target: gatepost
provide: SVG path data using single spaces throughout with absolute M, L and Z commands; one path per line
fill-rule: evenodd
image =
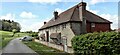
M 63 39 L 63 51 L 67 52 L 67 38 L 65 36 L 61 39 Z

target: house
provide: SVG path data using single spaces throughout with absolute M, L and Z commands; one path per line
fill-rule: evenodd
M 120 28 L 119 28 L 114 31 L 119 32 L 120 32 Z
M 46 22 L 44 22 L 44 24 L 39 30 L 39 37 L 42 38 L 43 41 L 45 41 L 57 44 L 63 44 L 64 40 L 63 42 L 63 38 L 66 38 L 66 42 L 67 46 L 71 46 L 71 39 L 76 35 L 84 34 L 85 33 L 98 32 L 102 31 L 103 32 L 107 31 L 111 31 L 110 24 L 113 23 L 109 21 L 95 14 L 94 14 L 91 12 L 87 10 L 86 9 L 86 5 L 88 5 L 84 2 L 82 2 L 69 9 L 65 11 L 58 15 L 58 12 L 56 11 L 54 12 L 54 16 L 50 21 Z

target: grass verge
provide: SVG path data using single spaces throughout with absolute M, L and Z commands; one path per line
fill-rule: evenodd
M 5 31 L 0 31 L 0 50 L 4 48 L 9 42 L 10 41 L 15 38 L 22 37 L 28 35 L 28 33 L 16 33 L 12 38 L 13 32 Z
M 65 53 L 56 49 L 49 47 L 39 43 L 32 41 L 27 42 L 29 41 L 25 42 L 27 41 L 22 42 L 24 43 L 29 47 L 39 54 L 42 55 L 61 55 L 61 54 L 63 55 L 67 55 L 67 53 Z
M 6 39 L 2 40 L 2 50 L 10 41 L 14 38 L 4 38 Z

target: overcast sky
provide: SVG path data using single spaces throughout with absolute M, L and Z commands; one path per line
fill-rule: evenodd
M 20 23 L 20 24 L 22 28 L 21 32 L 22 31 L 27 31 L 31 30 L 34 31 L 38 31 L 38 29 L 42 26 L 44 21 L 48 21 L 53 17 L 53 13 L 54 11 L 58 11 L 60 13 L 66 10 L 79 3 L 80 3 L 81 0 L 75 0 L 77 1 L 72 0 L 66 1 L 68 0 L 48 0 L 50 1 L 46 0 L 2 0 L 4 1 L 0 0 L 0 19 L 13 20 Z M 115 1 L 111 0 L 84 0 L 87 4 L 87 10 L 88 10 L 108 20 L 112 22 L 113 22 L 111 26 L 112 29 L 114 29 L 118 28 L 118 0 L 113 0 Z

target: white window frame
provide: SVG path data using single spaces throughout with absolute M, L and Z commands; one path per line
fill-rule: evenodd
M 91 27 L 95 27 L 95 23 L 91 23 Z

